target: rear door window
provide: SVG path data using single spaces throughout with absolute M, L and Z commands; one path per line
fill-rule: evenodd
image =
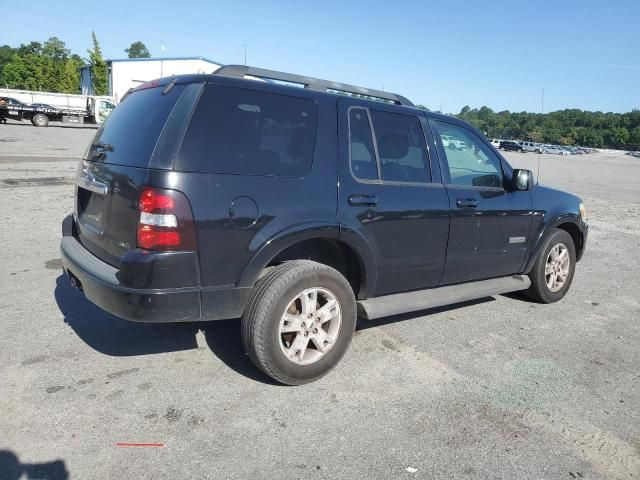
M 176 165 L 177 170 L 202 172 L 290 177 L 303 177 L 310 171 L 315 145 L 317 116 L 317 104 L 309 99 L 238 88 L 207 85 L 194 112 L 183 141 Z
M 372 109 L 371 114 L 380 163 L 381 177 L 383 181 L 395 181 L 413 183 L 426 183 L 431 181 L 429 169 L 428 156 L 424 134 L 418 117 L 381 111 Z
M 352 173 L 357 179 L 366 180 L 378 180 L 378 169 L 376 156 L 372 133 L 367 109 L 351 107 L 349 113 L 350 162 Z
M 164 90 L 163 86 L 135 91 L 125 97 L 110 114 L 96 134 L 85 158 L 89 160 L 101 161 L 105 163 L 139 167 L 147 167 L 151 156 L 159 136 L 171 111 L 184 90 L 185 85 L 176 85 L 165 94 L 161 94 Z
M 381 180 L 385 182 L 426 183 L 431 181 L 429 158 L 424 133 L 419 119 L 414 116 L 352 106 L 349 110 L 349 129 L 350 163 L 352 173 L 355 178 L 361 180 Z

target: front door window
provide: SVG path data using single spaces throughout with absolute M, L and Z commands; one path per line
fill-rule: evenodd
M 448 164 L 449 184 L 468 186 L 502 188 L 503 173 L 499 158 L 475 134 L 463 127 L 443 122 L 433 122 L 436 132 L 442 143 Z

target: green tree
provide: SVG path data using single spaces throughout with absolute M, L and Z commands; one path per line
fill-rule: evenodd
M 6 82 L 10 88 L 34 90 L 45 90 L 45 76 L 46 66 L 42 56 L 34 53 L 23 56 L 16 52 L 9 63 L 4 66 L 3 73 Z
M 640 125 L 637 125 L 632 131 L 631 129 L 629 141 L 631 148 L 636 149 L 640 149 Z
M 130 58 L 150 58 L 151 55 L 148 49 L 144 43 L 140 41 L 136 41 L 131 44 L 129 48 L 125 49 L 129 59 Z
M 71 54 L 70 50 L 66 48 L 65 42 L 56 37 L 51 37 L 42 45 L 41 53 L 46 56 L 58 61 L 65 61 Z
M 17 51 L 21 56 L 25 56 L 29 54 L 41 54 L 42 50 L 42 44 L 35 41 L 31 41 L 28 45 L 21 44 Z
M 92 40 L 93 48 L 88 50 L 89 58 L 89 63 L 91 68 L 93 87 L 93 93 L 96 95 L 107 95 L 107 75 L 108 77 L 107 65 L 103 57 L 95 32 L 92 32 Z
M 66 62 L 71 52 L 66 47 L 65 42 L 56 37 L 50 37 L 43 45 L 41 51 L 41 58 L 40 62 L 43 69 L 44 80 L 43 89 L 49 91 L 64 91 L 61 86 L 63 74 Z
M 59 86 L 59 91 L 65 93 L 77 94 L 80 93 L 80 69 L 82 65 L 82 61 L 76 58 L 71 57 L 66 60 L 61 74 Z
M 615 148 L 623 148 L 629 140 L 630 135 L 627 129 L 623 127 L 615 127 L 610 129 L 605 136 L 608 146 L 611 146 Z
M 0 47 L 0 87 L 5 87 L 6 83 L 3 73 L 4 68 L 6 64 L 10 62 L 16 50 L 8 45 L 4 45 Z

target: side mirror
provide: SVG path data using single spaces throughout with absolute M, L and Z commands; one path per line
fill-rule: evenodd
M 533 185 L 533 175 L 532 171 L 524 169 L 513 169 L 513 175 L 512 182 L 514 190 L 521 191 L 526 191 L 531 189 Z

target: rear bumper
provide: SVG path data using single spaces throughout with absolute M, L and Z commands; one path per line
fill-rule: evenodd
M 139 322 L 186 322 L 235 318 L 242 315 L 250 294 L 251 288 L 202 288 L 198 285 L 180 288 L 134 288 L 122 283 L 123 271 L 102 261 L 87 250 L 75 237 L 69 224 L 71 217 L 67 217 L 63 225 L 63 235 L 60 247 L 63 268 L 74 286 L 82 290 L 88 300 L 110 313 L 127 320 Z M 137 270 L 149 273 L 149 259 L 145 258 L 137 265 L 129 261 L 126 266 L 126 273 Z

